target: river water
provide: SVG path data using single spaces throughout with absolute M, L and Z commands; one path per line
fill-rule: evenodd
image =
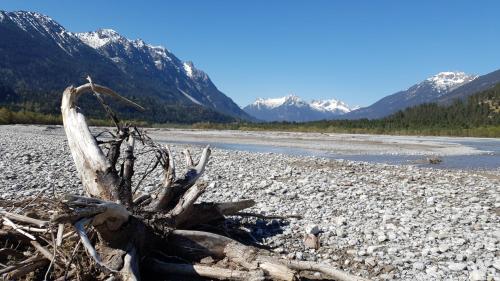
M 357 155 L 349 154 L 342 154 L 321 150 L 284 147 L 268 145 L 246 144 L 236 143 L 204 142 L 180 141 L 175 143 L 198 145 L 203 146 L 209 144 L 213 147 L 223 149 L 265 153 L 275 153 L 298 156 L 308 156 L 319 157 L 376 163 L 384 163 L 394 165 L 413 165 L 427 167 L 446 169 L 475 170 L 500 170 L 500 139 L 472 139 L 468 140 L 460 139 L 452 142 L 475 148 L 484 152 L 480 154 L 468 155 L 440 156 L 442 162 L 438 164 L 429 164 L 425 156 L 419 155 L 399 155 L 377 154 L 361 154 Z

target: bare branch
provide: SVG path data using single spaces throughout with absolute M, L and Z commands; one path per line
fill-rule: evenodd
M 132 206 L 132 177 L 134 173 L 134 160 L 135 162 L 134 151 L 135 139 L 131 136 L 129 136 L 126 150 L 125 151 L 125 158 L 123 166 L 123 173 L 122 180 L 120 185 L 119 196 L 120 201 L 127 206 Z
M 23 230 L 17 225 L 9 219 L 5 217 L 3 219 L 6 224 L 11 227 L 16 231 L 32 240 L 36 240 L 36 238 L 32 235 Z
M 118 272 L 108 267 L 102 262 L 101 258 L 95 249 L 87 235 L 83 226 L 91 221 L 91 219 L 83 219 L 79 221 L 77 221 L 74 225 L 74 227 L 77 233 L 80 237 L 82 243 L 85 248 L 89 254 L 94 260 L 97 264 L 107 269 L 112 272 Z
M 35 225 L 39 227 L 46 227 L 49 223 L 49 222 L 25 216 L 0 210 L 0 215 L 2 215 L 12 220 L 13 220 L 30 224 Z
M 188 167 L 182 176 L 176 179 L 172 182 L 165 177 L 163 190 L 159 193 L 158 200 L 152 202 L 152 209 L 157 210 L 163 210 L 176 204 L 184 193 L 196 182 L 203 173 L 208 162 L 211 151 L 209 146 L 205 147 L 199 160 L 196 166 L 192 166 Z M 168 183 L 167 187 L 164 186 Z
M 192 157 L 189 150 L 187 149 L 183 150 L 182 152 L 185 158 L 186 166 L 188 167 L 192 166 L 196 166 L 195 165 L 193 161 Z

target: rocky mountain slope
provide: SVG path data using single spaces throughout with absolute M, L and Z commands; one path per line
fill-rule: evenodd
M 451 91 L 447 94 L 438 98 L 437 102 L 441 104 L 449 104 L 457 99 L 464 99 L 473 94 L 486 90 L 490 89 L 496 86 L 500 81 L 500 69 L 492 72 L 478 77 L 472 81 L 463 85 L 463 86 L 457 88 Z
M 434 102 L 441 98 L 445 97 L 454 90 L 475 80 L 479 76 L 469 75 L 463 72 L 441 72 L 407 89 L 385 97 L 370 106 L 355 110 L 343 116 L 347 119 L 359 119 L 364 118 L 373 119 L 382 118 L 405 108 L 429 102 Z
M 139 39 L 131 41 L 111 29 L 102 29 L 94 32 L 78 33 L 70 32 L 48 16 L 32 12 L 0 12 L 0 103 L 11 107 L 26 108 L 51 113 L 56 113 L 61 92 L 67 85 L 84 83 L 85 75 L 91 75 L 97 83 L 103 84 L 116 90 L 120 93 L 136 100 L 148 108 L 147 119 L 157 122 L 225 121 L 237 119 L 252 119 L 235 104 L 232 100 L 217 89 L 206 73 L 194 67 L 193 63 L 182 61 L 164 47 L 150 45 Z M 187 111 L 191 116 L 188 120 Z

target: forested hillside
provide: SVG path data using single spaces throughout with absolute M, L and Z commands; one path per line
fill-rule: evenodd
M 500 83 L 491 89 L 471 96 L 466 101 L 456 100 L 453 104 L 446 106 L 433 103 L 429 103 L 409 108 L 382 119 L 370 120 L 371 119 L 318 121 L 302 123 L 294 122 L 279 122 L 263 123 L 237 122 L 227 123 L 231 119 L 220 122 L 198 122 L 184 127 L 203 129 L 263 130 L 345 133 L 401 134 L 408 135 L 440 135 L 465 136 L 500 137 Z M 34 113 L 41 110 L 35 104 L 22 106 L 31 110 L 12 111 L 5 108 L 0 108 L 0 124 L 24 123 L 47 124 L 60 124 L 61 120 L 58 114 L 46 114 Z M 93 115 L 104 118 L 104 114 L 99 105 L 88 97 L 88 104 Z M 159 125 L 141 117 L 145 115 L 137 113 L 133 115 L 131 111 L 129 116 L 135 116 L 134 121 L 153 126 L 169 126 L 173 124 Z M 180 119 L 195 122 L 199 120 L 199 114 L 195 115 L 196 119 L 192 118 L 189 111 L 178 111 Z M 92 123 L 98 125 L 109 124 L 104 119 L 93 119 Z M 170 109 L 175 111 L 175 106 Z M 211 116 L 212 120 L 217 117 Z M 200 109 L 197 107 L 192 110 Z

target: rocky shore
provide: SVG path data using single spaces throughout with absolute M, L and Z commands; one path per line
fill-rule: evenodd
M 396 166 L 306 157 L 296 157 L 267 153 L 255 153 L 214 149 L 203 180 L 216 183 L 215 189 L 210 189 L 201 197 L 202 201 L 231 201 L 241 199 L 254 199 L 259 203 L 249 211 L 270 215 L 301 215 L 304 219 L 266 220 L 244 218 L 249 224 L 248 230 L 257 241 L 272 248 L 277 253 L 291 259 L 322 261 L 362 276 L 377 280 L 500 280 L 500 175 L 491 174 L 483 175 L 466 171 L 451 171 L 409 166 Z M 59 128 L 40 126 L 0 126 L 0 199 L 12 199 L 34 196 L 43 191 L 46 196 L 58 196 L 64 193 L 79 193 L 81 189 L 63 131 Z M 305 248 L 303 240 L 305 229 L 318 226 L 321 246 L 318 250 Z M 159 170 L 144 181 L 141 192 L 153 192 L 160 180 L 161 175 Z M 180 152 L 188 145 L 172 145 L 177 158 L 178 170 L 183 169 Z M 141 174 L 149 163 L 145 156 L 136 166 L 136 175 Z M 189 147 L 195 155 L 201 151 L 201 147 Z

